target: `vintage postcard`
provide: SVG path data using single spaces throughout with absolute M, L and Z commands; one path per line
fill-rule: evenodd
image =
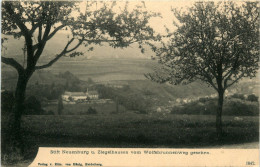
M 177 1 L 54 1 L 4 1 L 1 5 L 1 165 L 8 167 L 16 166 L 20 167 L 27 166 L 33 167 L 48 166 L 57 167 L 74 166 L 149 167 L 194 166 L 207 166 L 211 167 L 222 166 L 259 166 L 259 91 L 260 87 L 259 74 L 259 11 L 260 3 L 256 1 L 193 1 L 189 0 Z

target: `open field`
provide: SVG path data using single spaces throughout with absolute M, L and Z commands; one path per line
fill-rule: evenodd
M 95 109 L 96 110 L 98 114 L 108 114 L 115 113 L 116 109 L 116 105 L 115 102 L 110 102 L 112 103 L 97 104 L 93 103 L 87 104 L 89 103 L 73 104 L 63 104 L 64 109 L 63 109 L 62 113 L 65 115 L 86 115 L 88 110 L 90 107 Z M 43 108 L 46 111 L 52 111 L 53 113 L 57 113 L 57 105 L 48 105 Z M 124 106 L 118 105 L 119 112 L 125 112 L 126 110 Z
M 158 147 L 163 148 L 190 148 L 213 147 L 220 147 L 224 145 L 235 144 L 241 144 L 249 142 L 257 142 L 259 138 L 259 117 L 243 117 L 243 121 L 235 121 L 233 116 L 223 116 L 223 128 L 225 132 L 222 141 L 216 141 L 215 128 L 215 116 L 176 115 L 148 114 L 138 114 L 130 112 L 119 114 L 107 114 L 85 115 L 66 115 L 58 116 L 48 115 L 34 116 L 30 115 L 22 117 L 22 128 L 26 150 L 25 157 L 28 159 L 33 159 L 39 146 L 72 147 L 150 147 L 154 148 Z M 3 118 L 2 127 L 5 122 Z

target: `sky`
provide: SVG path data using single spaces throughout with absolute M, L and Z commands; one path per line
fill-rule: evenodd
M 167 0 L 169 1 L 163 0 L 147 0 L 143 1 L 144 3 L 141 1 L 134 0 L 130 1 L 132 0 L 128 1 L 129 8 L 127 8 L 131 11 L 136 5 L 145 5 L 145 9 L 151 12 L 160 13 L 162 17 L 153 18 L 150 20 L 150 24 L 154 29 L 156 32 L 161 33 L 165 31 L 164 25 L 165 26 L 166 26 L 173 30 L 176 28 L 172 26 L 172 21 L 174 20 L 176 21 L 171 10 L 171 8 L 181 8 L 185 10 L 185 8 L 190 7 L 191 7 L 194 2 L 193 0 Z M 125 1 L 119 1 L 115 7 L 115 11 L 120 11 L 119 7 L 120 8 L 123 8 L 125 4 Z M 83 11 L 86 9 L 86 5 L 87 5 L 86 1 L 82 1 L 80 5 L 81 11 Z M 96 9 L 100 6 L 94 5 L 92 9 Z
M 176 8 L 185 10 L 186 7 L 191 7 L 194 2 L 193 0 L 173 0 L 169 1 L 161 0 L 162 1 L 154 0 L 145 0 L 145 4 L 146 10 L 151 12 L 160 13 L 162 17 L 151 18 L 149 24 L 157 33 L 164 34 L 166 33 L 165 26 L 170 29 L 171 32 L 177 29 L 173 26 L 172 22 L 176 20 L 170 8 Z M 144 54 L 140 52 L 140 49 L 138 49 L 138 46 L 134 44 L 127 48 L 121 49 L 120 48 L 116 49 L 106 46 L 108 45 L 100 46 L 96 46 L 93 52 L 87 52 L 87 49 L 83 47 L 80 47 L 79 50 L 85 52 L 85 55 L 80 57 L 84 59 L 97 58 L 135 58 L 148 59 L 156 55 L 152 51 L 147 48 L 146 52 Z M 62 50 L 67 41 L 67 36 L 68 32 L 64 30 L 65 31 L 58 32 L 47 44 L 42 57 L 44 59 L 48 57 L 54 56 L 56 51 Z M 22 49 L 24 45 L 23 41 L 10 40 L 6 45 L 8 49 L 5 52 L 6 55 L 12 55 L 23 54 Z M 143 5 L 142 1 L 129 1 L 129 10 L 133 9 L 137 5 Z M 119 11 L 120 7 L 123 8 L 125 4 L 125 1 L 119 1 L 114 8 Z M 82 12 L 84 12 L 87 4 L 85 0 L 79 5 Z M 91 10 L 95 10 L 102 5 L 93 5 L 93 9 L 92 7 Z M 108 4 L 112 4 L 108 0 Z
M 156 17 L 158 18 L 152 18 L 149 23 L 152 28 L 154 28 L 155 32 L 163 34 L 165 31 L 165 26 L 169 28 L 173 31 L 175 28 L 172 23 L 174 17 L 171 11 L 171 7 L 185 8 L 191 6 L 191 1 L 145 1 L 145 6 L 147 11 L 158 13 L 161 13 L 162 18 Z M 106 46 L 98 47 L 100 46 L 95 47 L 94 51 L 89 53 L 84 57 L 91 58 L 142 58 L 140 59 L 146 58 L 150 59 L 152 55 L 154 57 L 153 52 L 149 51 L 144 54 L 141 53 L 139 49 L 137 49 L 137 45 L 133 45 L 127 48 L 123 49 L 114 49 L 105 45 Z M 55 37 L 48 42 L 44 51 L 42 55 L 54 55 L 53 51 L 60 50 L 64 47 L 62 44 L 65 43 L 66 37 L 67 32 L 65 31 L 58 32 Z M 6 55 L 23 54 L 22 49 L 23 45 L 23 41 L 16 42 L 15 40 L 13 41 L 10 40 L 6 47 L 8 48 L 5 52 Z M 129 10 L 133 9 L 137 5 L 143 5 L 142 1 L 129 1 Z M 120 6 L 123 10 L 125 4 L 124 0 L 117 3 L 117 7 L 116 5 L 114 9 L 119 11 Z M 85 10 L 87 4 L 85 0 L 79 4 L 82 12 Z M 93 5 L 92 10 L 98 9 L 100 5 Z M 84 47 L 79 48 L 81 51 L 85 49 Z

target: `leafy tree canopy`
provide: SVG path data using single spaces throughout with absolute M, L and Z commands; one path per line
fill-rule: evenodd
M 188 83 L 198 79 L 204 81 L 217 90 L 224 90 L 235 83 L 243 77 L 255 77 L 259 66 L 259 4 L 256 2 L 247 2 L 242 4 L 238 4 L 230 2 L 201 2 L 196 4 L 187 10 L 182 10 L 172 9 L 177 20 L 174 23 L 177 28 L 175 32 L 171 33 L 168 29 L 167 42 L 162 42 L 160 47 L 152 45 L 152 47 L 159 59 L 159 62 L 163 64 L 162 70 L 156 73 L 146 75 L 150 78 L 159 82 L 169 82 L 173 84 Z
M 147 77 L 158 82 L 168 82 L 172 84 L 186 84 L 197 80 L 201 80 L 214 88 L 218 93 L 218 108 L 216 118 L 216 130 L 218 139 L 221 139 L 222 133 L 222 114 L 225 90 L 244 77 L 255 77 L 259 66 L 259 3 L 255 2 L 247 2 L 240 4 L 229 2 L 197 2 L 192 7 L 185 11 L 181 11 L 176 9 L 172 9 L 177 20 L 174 23 L 177 28 L 172 34 L 168 29 L 168 42 L 162 42 L 160 47 L 151 44 L 152 48 L 156 53 L 159 58 L 159 62 L 163 65 L 162 69 L 152 74 L 146 74 Z
M 50 66 L 54 63 L 61 57 L 66 55 L 72 57 L 84 54 L 83 53 L 74 51 L 81 45 L 89 46 L 92 44 L 101 44 L 102 42 L 106 42 L 113 47 L 126 47 L 137 41 L 142 49 L 141 43 L 148 39 L 152 39 L 154 34 L 153 30 L 148 24 L 150 18 L 159 15 L 154 13 L 150 13 L 146 11 L 144 6 L 140 5 L 129 11 L 128 2 L 120 9 L 115 2 L 89 2 L 85 3 L 62 1 L 57 2 L 51 1 L 23 1 L 25 2 L 15 1 L 14 2 L 6 1 L 2 2 L 2 34 L 6 35 L 2 39 L 2 44 L 10 36 L 17 38 L 23 37 L 25 40 L 25 46 L 26 56 L 25 60 L 28 68 L 42 69 Z M 48 40 L 49 40 L 58 32 L 64 31 L 71 33 L 67 36 L 69 41 L 64 41 L 64 48 L 61 52 L 56 54 L 47 64 L 37 65 L 37 62 L 42 54 Z M 24 67 L 13 58 L 2 57 L 2 62 L 12 66 L 21 72 Z M 87 5 L 83 12 L 80 5 Z M 94 48 L 89 47 L 89 51 Z M 98 9 L 96 6 L 98 3 Z

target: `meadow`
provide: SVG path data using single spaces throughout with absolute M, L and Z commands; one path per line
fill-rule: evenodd
M 26 151 L 25 156 L 26 159 L 33 159 L 36 154 L 39 147 L 124 147 L 129 148 L 133 147 L 170 148 L 192 148 L 215 147 L 220 147 L 223 145 L 240 143 L 241 144 L 249 142 L 257 142 L 259 134 L 259 117 L 242 117 L 244 120 L 234 120 L 234 116 L 223 116 L 223 124 L 224 134 L 221 141 L 217 141 L 215 130 L 215 116 L 184 115 L 162 114 L 139 114 L 129 111 L 123 113 L 113 114 L 111 113 L 91 115 L 31 115 L 23 116 L 22 121 L 22 128 Z M 2 128 L 5 123 L 5 119 L 2 118 Z M 4 128 L 1 132 L 4 133 Z
M 115 113 L 116 110 L 116 106 L 115 102 L 111 102 L 109 103 L 100 104 L 96 103 L 90 103 L 72 104 L 63 104 L 64 110 L 63 108 L 62 115 L 86 115 L 90 107 L 96 110 L 98 114 L 108 114 Z M 52 111 L 53 113 L 57 115 L 57 105 L 47 105 L 43 107 L 44 110 L 48 112 L 48 111 Z M 125 112 L 126 110 L 124 106 L 120 105 L 118 107 L 119 112 Z

